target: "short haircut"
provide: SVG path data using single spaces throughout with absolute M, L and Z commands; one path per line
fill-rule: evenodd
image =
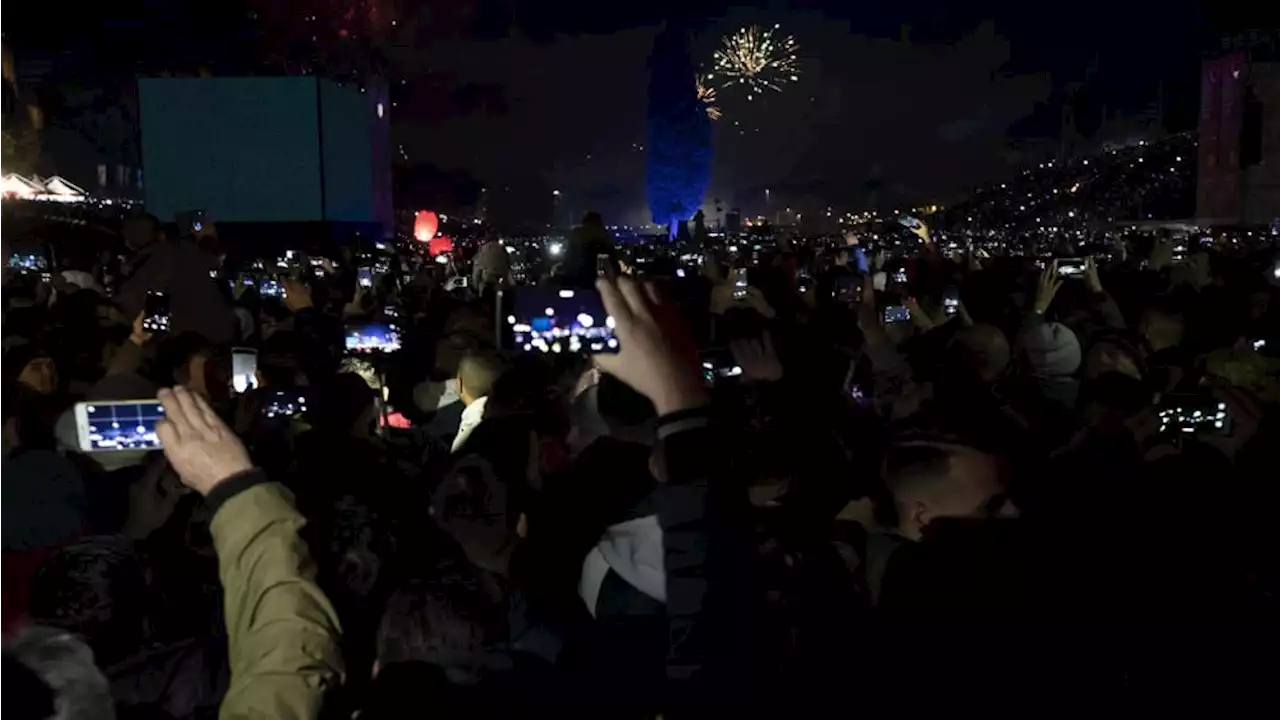
M 504 372 L 504 365 L 501 358 L 495 352 L 483 350 L 473 350 L 463 356 L 458 365 L 458 378 L 461 384 L 471 396 L 478 398 L 491 394 L 495 384 Z
M 99 535 L 85 538 L 58 551 L 42 565 L 31 585 L 28 610 L 33 622 L 75 633 L 83 639 L 106 666 L 136 651 L 144 640 L 147 612 L 148 583 L 145 568 L 132 541 L 121 535 Z
M 947 448 L 933 444 L 912 444 L 891 446 L 885 457 L 885 480 L 888 489 L 895 497 L 938 482 L 945 479 L 949 469 L 952 452 Z
M 109 720 L 115 717 L 115 705 L 107 679 L 95 663 L 94 654 L 87 645 L 66 631 L 40 626 L 32 626 L 25 629 L 4 649 L 4 683 L 9 706 L 18 709 L 20 718 L 56 718 L 60 720 Z
M 497 592 L 485 587 L 478 571 L 462 561 L 448 561 L 428 578 L 412 581 L 392 595 L 383 614 L 376 639 L 377 658 L 381 667 L 404 662 L 425 662 L 444 667 L 455 682 L 472 678 L 457 678 L 456 671 L 483 664 L 478 661 L 483 655 L 496 649 L 508 639 L 509 631 L 505 607 Z
M 951 452 L 945 447 L 930 443 L 906 443 L 890 446 L 887 451 L 883 462 L 884 494 L 876 498 L 875 508 L 877 521 L 886 526 L 896 527 L 901 520 L 898 509 L 901 501 L 906 497 L 926 492 L 946 479 L 950 466 Z

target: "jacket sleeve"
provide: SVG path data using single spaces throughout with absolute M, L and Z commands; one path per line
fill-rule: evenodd
M 733 675 L 734 641 L 746 635 L 742 620 L 744 596 L 737 590 L 743 576 L 747 540 L 747 505 L 745 493 L 718 477 L 723 463 L 715 441 L 716 435 L 704 410 L 672 414 L 661 419 L 658 433 L 663 449 L 667 479 L 655 495 L 658 519 L 662 529 L 668 627 L 667 678 L 672 684 L 672 717 L 703 716 L 699 709 L 713 704 Z
M 342 681 L 344 670 L 339 645 L 341 629 L 334 609 L 314 581 L 314 569 L 299 533 L 305 522 L 294 506 L 291 494 L 279 484 L 266 482 L 265 474 L 256 471 L 223 482 L 233 490 L 208 499 L 216 508 L 210 529 L 219 559 L 219 572 L 223 589 L 231 674 L 230 686 L 220 708 L 220 718 L 314 718 L 319 715 L 325 695 Z
M 1126 323 L 1123 315 L 1117 303 L 1109 294 L 1104 291 L 1090 294 L 1090 308 L 1097 316 L 1103 327 L 1111 329 L 1122 330 L 1126 329 Z

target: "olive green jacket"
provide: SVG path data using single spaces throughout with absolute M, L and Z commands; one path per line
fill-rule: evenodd
M 266 482 L 259 474 L 257 483 L 235 483 L 243 487 L 217 505 L 210 529 L 219 560 L 219 573 L 223 589 L 231 674 L 229 689 L 220 707 L 220 718 L 314 718 L 319 715 L 325 696 L 342 682 L 344 670 L 340 649 L 341 626 L 332 605 L 314 581 L 315 571 L 299 533 L 305 522 L 294 506 L 292 494 L 278 483 Z

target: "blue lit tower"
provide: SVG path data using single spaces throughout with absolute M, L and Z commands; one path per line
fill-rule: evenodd
M 686 223 L 700 207 L 709 182 L 711 127 L 705 108 L 696 95 L 695 70 L 690 56 L 686 34 L 681 28 L 669 24 L 655 39 L 649 63 L 650 73 L 648 116 L 648 155 L 647 190 L 653 222 L 667 226 L 671 238 L 675 237 L 679 223 Z

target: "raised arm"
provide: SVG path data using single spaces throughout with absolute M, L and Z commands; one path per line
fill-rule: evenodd
M 219 710 L 221 718 L 313 718 L 319 716 L 326 694 L 342 681 L 343 665 L 339 647 L 340 627 L 335 611 L 314 580 L 314 569 L 299 533 L 304 524 L 289 492 L 252 465 L 243 444 L 202 399 L 180 387 L 159 392 L 167 419 L 156 429 L 169 460 L 186 485 L 201 493 L 213 512 L 211 531 L 219 560 L 219 573 L 223 588 L 231 670 L 231 684 Z

